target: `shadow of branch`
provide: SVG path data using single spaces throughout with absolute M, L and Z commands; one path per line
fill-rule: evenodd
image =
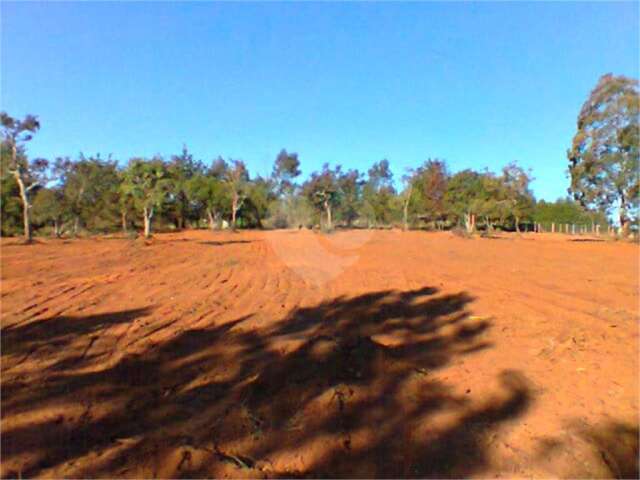
M 486 437 L 495 427 L 524 413 L 530 402 L 530 388 L 519 372 L 505 372 L 501 378 L 502 390 L 487 402 L 456 393 L 456 385 L 435 378 L 434 373 L 457 358 L 493 346 L 482 337 L 491 326 L 490 320 L 470 317 L 465 308 L 474 299 L 466 293 L 439 295 L 434 287 L 405 292 L 381 291 L 350 298 L 340 297 L 312 307 L 294 309 L 282 319 L 260 329 L 245 327 L 244 319 L 166 336 L 163 342 L 142 353 L 126 355 L 115 365 L 106 365 L 93 358 L 94 368 L 77 370 L 70 364 L 42 375 L 36 371 L 28 383 L 3 382 L 3 475 L 88 477 L 125 475 L 142 477 L 247 476 L 417 477 L 434 476 L 466 476 L 487 468 Z M 55 335 L 86 336 L 104 319 L 95 317 L 72 320 L 61 318 L 48 320 Z M 128 322 L 140 311 L 104 317 Z M 18 346 L 24 331 L 12 339 Z

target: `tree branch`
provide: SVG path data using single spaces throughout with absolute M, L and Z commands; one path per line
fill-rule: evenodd
M 41 186 L 39 182 L 36 182 L 27 187 L 25 191 L 28 192 L 35 188 L 39 186 Z

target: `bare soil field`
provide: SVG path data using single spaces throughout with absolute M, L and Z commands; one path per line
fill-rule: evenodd
M 447 233 L 354 231 L 323 235 L 304 230 L 242 233 L 197 231 L 158 235 L 151 241 L 118 239 L 40 240 L 33 246 L 18 245 L 15 239 L 2 239 L 1 476 L 10 477 L 619 477 L 638 476 L 638 246 L 542 234 L 465 239 Z

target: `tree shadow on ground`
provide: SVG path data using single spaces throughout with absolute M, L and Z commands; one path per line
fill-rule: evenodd
M 564 476 L 568 478 L 583 478 L 592 477 L 603 478 L 638 479 L 640 474 L 639 461 L 639 431 L 638 426 L 618 421 L 609 421 L 596 425 L 588 425 L 578 420 L 571 420 L 565 425 L 564 433 L 557 437 L 545 438 L 540 443 L 537 455 L 538 459 L 547 463 L 553 463 L 556 456 L 565 455 L 570 455 L 573 459 L 574 470 L 566 472 Z
M 478 400 L 454 383 L 437 377 L 440 368 L 492 345 L 483 339 L 491 320 L 469 316 L 466 307 L 474 298 L 465 293 L 442 295 L 433 287 L 406 292 L 382 291 L 351 298 L 340 297 L 313 307 L 293 309 L 284 319 L 258 329 L 246 317 L 206 328 L 193 328 L 180 333 L 169 331 L 142 352 L 127 354 L 114 363 L 100 358 L 76 368 L 70 363 L 61 369 L 23 373 L 21 380 L 2 378 L 2 475 L 77 477 L 116 476 L 152 477 L 293 477 L 461 477 L 487 469 L 487 437 L 501 425 L 522 415 L 530 404 L 530 388 L 522 374 L 510 371 L 501 373 L 501 389 L 492 396 Z M 65 351 L 57 363 L 79 352 Z M 91 330 L 74 330 L 75 335 L 90 335 Z M 52 329 L 58 319 L 49 319 Z
M 136 318 L 150 313 L 150 308 L 135 309 L 80 317 L 68 316 L 60 316 L 53 318 L 40 319 L 25 323 L 3 327 L 1 331 L 1 356 L 20 354 L 26 354 L 43 345 L 50 347 L 64 348 L 68 343 L 73 341 L 80 337 L 97 332 L 115 324 L 130 323 Z

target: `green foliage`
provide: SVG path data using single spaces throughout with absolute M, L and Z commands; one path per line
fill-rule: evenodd
M 318 172 L 313 172 L 308 180 L 303 184 L 302 189 L 303 194 L 314 208 L 319 212 L 325 212 L 327 216 L 327 228 L 332 229 L 332 210 L 336 209 L 340 204 L 341 196 L 339 180 L 342 174 L 341 168 L 338 164 L 333 170 L 326 162 L 323 166 L 322 171 Z
M 193 157 L 186 146 L 166 163 L 161 157 L 131 159 L 126 167 L 120 168 L 115 160 L 81 156 L 76 160 L 58 158 L 50 169 L 45 159 L 28 159 L 23 145 L 40 126 L 35 116 L 29 116 L 17 121 L 3 112 L 0 116 L 3 134 L 0 166 L 2 235 L 15 233 L 32 210 L 36 225 L 80 225 L 91 231 L 106 231 L 142 218 L 148 234 L 152 217 L 176 228 L 201 225 L 204 218 L 212 228 L 226 219 L 234 226 L 259 228 L 264 224 L 279 227 L 323 224 L 331 230 L 334 221 L 344 226 L 388 226 L 399 223 L 441 228 L 465 225 L 467 234 L 477 227 L 512 229 L 529 222 L 546 223 L 606 224 L 611 207 L 619 206 L 621 222 L 637 221 L 640 182 L 638 176 L 639 161 L 638 82 L 631 79 L 607 75 L 602 78 L 581 110 L 576 134 L 569 154 L 572 195 L 579 201 L 561 200 L 554 203 L 536 202 L 530 189 L 531 173 L 514 163 L 507 164 L 499 173 L 466 169 L 451 175 L 444 160 L 431 158 L 403 177 L 404 189 L 397 193 L 389 162 L 386 158 L 373 164 L 365 176 L 357 170 L 345 170 L 325 164 L 300 186 L 295 183 L 301 171 L 298 155 L 282 149 L 276 157 L 269 178 L 251 177 L 244 161 L 218 158 L 207 165 Z
M 189 197 L 189 182 L 193 178 L 204 173 L 205 168 L 201 161 L 194 160 L 193 156 L 184 145 L 180 155 L 173 155 L 166 166 L 168 176 L 171 180 L 168 191 L 165 207 L 165 214 L 172 219 L 177 228 L 184 228 L 187 221 L 196 219 L 199 212 L 195 211 Z
M 262 219 L 268 216 L 270 207 L 275 200 L 276 196 L 273 187 L 272 181 L 261 177 L 258 177 L 248 184 L 246 191 L 245 207 L 247 224 L 251 226 L 262 228 Z
M 428 221 L 444 220 L 447 216 L 447 205 L 445 197 L 449 180 L 449 174 L 446 164 L 443 160 L 435 159 L 428 159 L 422 166 L 415 170 L 411 179 L 412 187 L 409 211 L 413 217 Z
M 637 80 L 608 74 L 601 77 L 582 108 L 578 117 L 577 130 L 573 140 L 571 149 L 567 152 L 571 182 L 569 191 L 582 205 L 608 211 L 617 205 L 621 225 L 628 229 L 631 217 L 637 218 L 640 189 L 639 152 L 640 127 L 639 120 L 640 98 Z
M 37 159 L 29 161 L 24 148 L 24 144 L 32 139 L 34 133 L 38 131 L 41 126 L 36 116 L 30 115 L 26 115 L 23 120 L 14 119 L 5 112 L 0 112 L 0 124 L 2 132 L 2 143 L 0 169 L 3 175 L 13 175 L 17 174 L 27 186 L 38 183 L 43 184 L 45 179 L 44 174 L 48 166 L 48 162 L 44 159 Z
M 57 158 L 54 167 L 55 178 L 60 187 L 66 216 L 73 219 L 75 224 L 81 223 L 85 228 L 94 231 L 108 231 L 112 229 L 119 216 L 119 200 L 120 180 L 116 162 L 112 160 L 102 160 L 99 155 L 92 157 L 85 157 L 82 153 L 79 159 L 73 162 L 67 158 Z
M 0 178 L 0 224 L 2 236 L 11 236 L 19 234 L 22 228 L 22 208 L 20 199 L 18 186 L 13 176 L 6 175 Z
M 32 135 L 41 127 L 36 116 L 30 115 L 25 116 L 23 120 L 14 119 L 3 111 L 0 115 L 0 124 L 2 135 L 2 147 L 0 151 L 0 173 L 3 179 L 7 174 L 14 177 L 22 207 L 23 233 L 26 241 L 30 242 L 32 238 L 32 232 L 30 215 L 31 205 L 31 197 L 35 190 L 43 186 L 46 182 L 45 175 L 48 163 L 45 159 L 40 159 L 29 160 L 25 151 L 25 143 L 32 139 Z
M 587 210 L 571 198 L 559 199 L 554 202 L 547 202 L 541 200 L 535 204 L 533 218 L 535 222 L 543 224 L 546 228 L 550 228 L 550 223 L 563 224 L 574 224 L 579 225 L 598 224 L 604 227 L 608 226 L 608 220 L 606 214 L 600 211 Z
M 248 194 L 249 186 L 249 173 L 244 162 L 240 160 L 232 160 L 227 164 L 223 162 L 220 167 L 225 166 L 223 174 L 224 181 L 231 201 L 231 225 L 235 230 L 237 217 L 238 213 L 243 206 Z
M 468 169 L 457 173 L 452 176 L 449 181 L 444 196 L 444 200 L 448 206 L 449 211 L 458 224 L 460 224 L 464 215 L 470 213 L 478 215 L 483 213 L 482 208 L 486 193 L 485 184 L 483 181 L 483 175 L 473 170 Z
M 277 195 L 291 195 L 296 187 L 294 181 L 301 173 L 299 168 L 300 164 L 297 153 L 289 153 L 284 149 L 282 149 L 275 160 L 271 178 L 274 183 L 275 191 Z
M 393 213 L 393 199 L 396 193 L 393 184 L 393 175 L 390 169 L 388 160 L 384 159 L 376 163 L 368 170 L 368 178 L 362 188 L 362 204 L 360 208 L 361 215 L 367 222 L 369 226 L 381 224 L 388 224 L 392 221 Z
M 198 174 L 190 178 L 186 184 L 186 191 L 188 199 L 196 212 L 203 212 L 212 217 L 216 219 L 229 210 L 229 201 L 228 192 L 222 180 L 210 174 Z
M 133 200 L 134 204 L 139 212 L 146 210 L 152 211 L 161 209 L 172 187 L 171 181 L 164 161 L 159 157 L 155 157 L 150 160 L 142 158 L 135 158 L 131 159 L 122 176 L 123 181 L 121 185 L 121 190 L 124 195 L 129 195 Z
M 61 235 L 64 222 L 69 219 L 70 209 L 66 202 L 64 191 L 60 187 L 54 188 L 44 188 L 39 190 L 35 196 L 33 202 L 33 219 L 35 223 L 46 224 L 52 223 L 54 227 L 54 231 L 56 235 Z
M 502 190 L 499 185 L 496 188 L 497 191 L 503 190 L 503 195 L 506 205 L 505 211 L 513 221 L 516 230 L 518 230 L 520 220 L 526 218 L 530 218 L 533 212 L 534 200 L 532 192 L 530 190 L 529 185 L 532 179 L 531 173 L 526 171 L 515 163 L 512 162 L 503 168 L 501 180 Z M 500 194 L 491 196 L 501 198 Z
M 340 195 L 339 207 L 337 213 L 337 217 L 343 221 L 349 228 L 358 217 L 361 208 L 362 188 L 363 183 L 361 174 L 356 170 L 350 170 L 343 173 L 339 173 L 337 180 L 337 184 Z

